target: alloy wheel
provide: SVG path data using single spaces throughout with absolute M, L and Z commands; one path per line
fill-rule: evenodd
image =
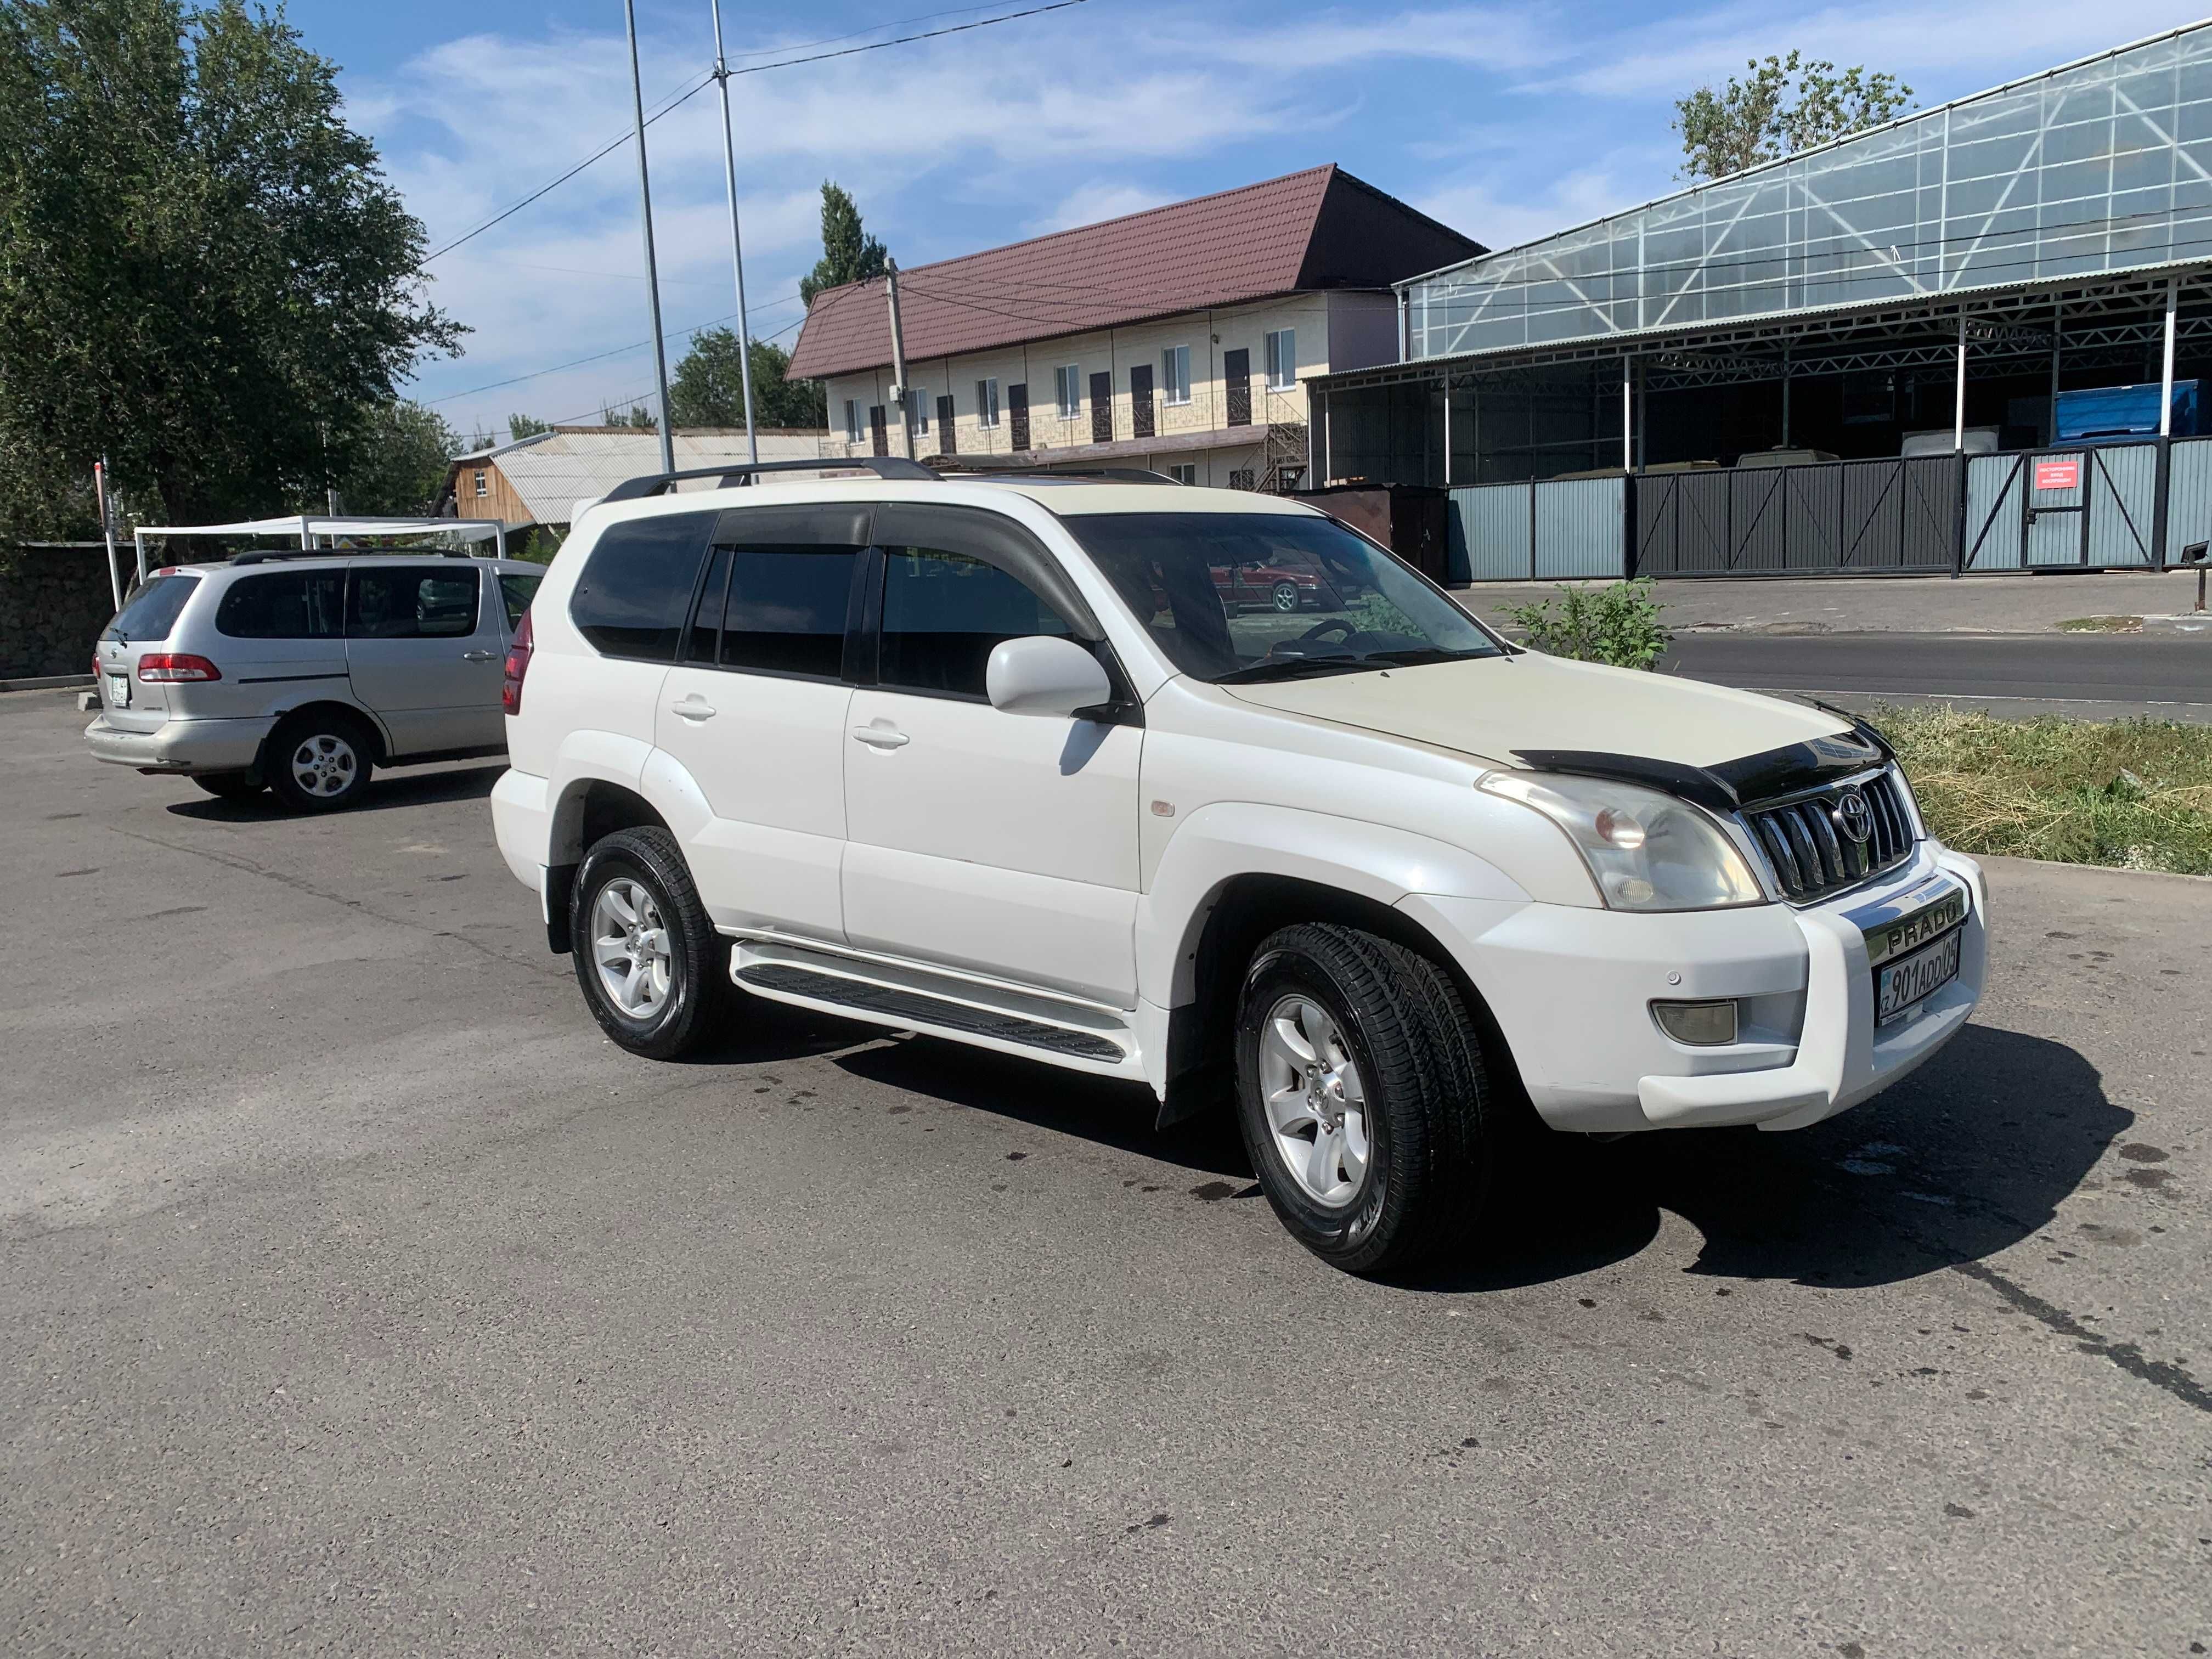
M 610 1000 L 629 1018 L 647 1022 L 658 1014 L 672 992 L 672 959 L 667 926 L 652 892 L 637 880 L 617 877 L 601 888 L 593 902 L 590 943 L 601 985 Z
M 1328 1012 L 1310 998 L 1294 994 L 1280 998 L 1270 1011 L 1259 1037 L 1260 1086 L 1275 1148 L 1299 1188 L 1316 1203 L 1331 1209 L 1347 1207 L 1359 1198 L 1373 1154 L 1364 1083 L 1337 1024 Z

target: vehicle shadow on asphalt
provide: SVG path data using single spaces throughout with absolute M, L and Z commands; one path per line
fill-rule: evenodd
M 379 775 L 372 779 L 358 804 L 343 810 L 346 816 L 488 797 L 506 768 L 502 762 L 434 771 L 402 771 Z M 177 817 L 221 823 L 254 823 L 304 816 L 284 808 L 271 793 L 265 790 L 240 799 L 209 796 L 169 804 L 167 811 Z
M 1408 1288 L 1462 1293 L 1552 1282 L 1628 1260 L 1650 1245 L 1668 1211 L 1692 1223 L 1705 1238 L 1691 1272 L 1723 1279 L 1782 1279 L 1834 1289 L 1891 1284 L 2000 1252 L 2039 1232 L 2136 1118 L 2107 1098 L 2096 1068 L 2066 1045 L 1994 1027 L 1972 1024 L 1922 1070 L 1870 1103 L 1807 1130 L 1778 1134 L 1741 1129 L 1654 1133 L 1595 1145 L 1552 1136 L 1535 1152 L 1539 1167 L 1506 1189 L 1481 1230 L 1472 1263 L 1408 1281 Z

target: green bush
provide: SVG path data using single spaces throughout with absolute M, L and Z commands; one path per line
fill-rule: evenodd
M 1504 614 L 1526 632 L 1528 645 L 1548 654 L 1631 669 L 1650 669 L 1667 650 L 1673 635 L 1660 621 L 1660 608 L 1647 578 L 1601 586 L 1568 586 L 1540 604 L 1507 609 Z

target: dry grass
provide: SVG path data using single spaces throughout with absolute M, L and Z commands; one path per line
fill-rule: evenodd
M 2193 874 L 2212 874 L 2212 727 L 2143 720 L 2097 722 L 2050 717 L 2015 720 L 1942 708 L 1879 709 L 1873 718 L 1899 751 L 1930 830 L 1961 851 Z

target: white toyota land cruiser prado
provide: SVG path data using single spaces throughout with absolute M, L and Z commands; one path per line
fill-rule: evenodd
M 497 840 L 608 1035 L 639 1055 L 675 1057 L 757 997 L 1149 1085 L 1165 1122 L 1232 1091 L 1254 1169 L 1284 1225 L 1318 1255 L 1355 1273 L 1401 1268 L 1460 1239 L 1480 1211 L 1513 1113 L 1582 1133 L 1728 1124 L 1801 1128 L 1863 1101 L 1925 1060 L 1968 1019 L 1984 981 L 1984 885 L 1978 866 L 1929 837 L 1889 748 L 1852 718 L 1785 701 L 1550 658 L 1501 642 L 1409 566 L 1308 506 L 1246 493 L 1066 477 L 944 478 L 894 459 L 866 477 L 670 493 L 671 477 L 635 480 L 582 513 L 536 596 L 506 665 L 509 769 L 492 795 Z

